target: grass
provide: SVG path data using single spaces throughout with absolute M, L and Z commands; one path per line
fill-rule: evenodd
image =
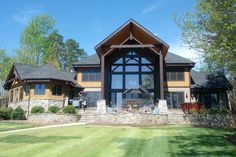
M 46 156 L 55 157 L 116 157 L 155 157 L 159 156 L 162 157 L 175 156 L 179 157 L 200 156 L 213 156 L 218 157 L 223 156 L 236 157 L 236 146 L 225 140 L 225 137 L 236 133 L 236 129 L 219 129 L 199 128 L 184 126 L 169 126 L 145 128 L 134 127 L 102 126 L 84 126 L 71 126 L 56 128 L 41 129 L 7 134 L 0 134 L 0 157 L 42 157 Z
M 21 129 L 35 127 L 35 125 L 27 124 L 20 122 L 7 122 L 1 121 L 0 124 L 0 132 L 12 130 Z M 1 157 L 1 154 L 0 156 Z

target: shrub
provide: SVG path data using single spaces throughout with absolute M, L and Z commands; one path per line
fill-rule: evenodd
M 186 113 L 192 114 L 189 112 L 195 112 L 199 113 L 200 111 L 201 110 L 202 110 L 204 105 L 202 103 L 196 102 L 189 103 L 191 102 L 187 103 L 185 103 L 181 104 L 181 108 L 184 112 L 184 113 L 188 114 Z M 194 111 L 191 111 L 192 110 Z
M 33 108 L 32 106 L 31 113 L 44 113 L 45 111 L 43 107 L 41 106 L 34 106 Z
M 192 115 L 197 114 L 200 113 L 198 112 L 200 111 L 195 108 L 192 108 L 188 110 L 189 115 L 190 114 L 194 114 Z
M 219 110 L 219 113 L 222 114 L 231 114 L 233 113 L 229 110 L 225 109 L 223 109 Z
M 218 114 L 220 112 L 219 109 L 211 108 L 207 110 L 207 113 L 210 114 Z
M 12 112 L 11 116 L 13 120 L 25 120 L 26 119 L 24 110 L 19 106 Z
M 10 108 L 5 107 L 1 107 L 0 110 L 0 119 L 7 120 L 11 119 L 11 114 L 13 110 L 10 106 Z
M 53 105 L 48 107 L 48 111 L 50 111 L 52 113 L 58 113 L 60 110 L 60 108 L 56 106 Z
M 66 106 L 63 110 L 64 113 L 75 114 L 76 112 L 75 107 L 71 105 L 67 105 L 69 106 Z

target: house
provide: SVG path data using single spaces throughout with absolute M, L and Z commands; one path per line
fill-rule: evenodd
M 35 66 L 24 64 L 14 63 L 6 79 L 4 86 L 5 89 L 9 90 L 10 94 L 9 99 L 9 106 L 15 108 L 19 105 L 26 111 L 34 106 L 38 105 L 42 105 L 46 110 L 49 105 L 56 105 L 61 108 L 66 104 L 69 98 L 73 98 L 78 92 L 84 89 L 77 83 L 75 79 L 76 77 L 76 73 L 68 72 L 57 70 L 54 66 L 50 64 L 46 64 L 41 66 Z
M 184 102 L 192 102 L 199 101 L 204 103 L 206 108 L 216 107 L 217 108 L 224 108 L 228 106 L 227 91 L 232 88 L 225 76 L 219 72 L 214 74 L 197 72 L 192 70 L 195 64 L 193 61 L 187 59 L 167 51 L 169 50 L 169 45 L 132 19 L 130 19 L 95 47 L 97 53 L 77 62 L 72 65 L 76 72 L 72 73 L 60 71 L 56 69 L 52 66 L 47 64 L 39 67 L 21 64 L 14 64 L 5 82 L 5 88 L 9 90 L 11 94 L 10 99 L 10 104 L 21 104 L 22 101 L 25 106 L 32 104 L 41 104 L 45 106 L 55 104 L 61 107 L 65 104 L 67 97 L 72 98 L 82 91 L 86 92 L 86 98 L 88 107 L 96 107 L 96 100 L 105 98 L 107 106 L 118 108 L 122 108 L 127 100 L 148 100 L 155 103 L 159 99 L 167 99 L 167 104 L 169 109 L 176 108 L 180 108 L 180 104 Z

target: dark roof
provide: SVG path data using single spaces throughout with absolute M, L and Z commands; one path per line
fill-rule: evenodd
M 194 64 L 196 63 L 190 60 L 175 54 L 170 52 L 168 52 L 165 58 L 165 62 L 168 64 L 179 64 L 183 63 L 188 64 Z
M 72 64 L 75 65 L 92 65 L 90 64 L 95 65 L 100 65 L 100 60 L 97 54 L 93 54 L 93 55 L 87 57 L 81 60 L 74 63 Z
M 192 85 L 191 87 L 194 88 L 210 88 L 217 89 L 221 88 L 226 89 L 232 89 L 232 87 L 231 85 L 223 73 L 219 72 L 212 73 L 208 72 L 199 72 L 192 70 L 191 71 Z
M 168 64 L 195 64 L 194 62 L 190 60 L 175 54 L 170 52 L 168 52 L 165 58 L 165 62 Z M 88 57 L 73 64 L 73 66 L 78 65 L 100 65 L 100 60 L 97 54 L 92 54 L 94 55 L 88 56 Z
M 51 79 L 65 81 L 71 82 L 74 86 L 78 87 L 82 87 L 78 85 L 75 78 L 77 73 L 73 72 L 59 71 L 61 70 L 56 69 L 53 65 L 49 64 L 47 64 L 40 66 L 36 66 L 25 64 L 18 63 L 14 63 L 13 67 L 14 66 L 16 70 L 16 71 L 19 76 L 21 80 L 36 80 L 47 79 Z

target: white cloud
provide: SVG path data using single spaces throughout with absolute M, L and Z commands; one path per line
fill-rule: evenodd
M 42 9 L 41 11 L 42 6 L 28 6 L 26 7 L 18 13 L 13 15 L 12 20 L 17 23 L 24 25 L 27 24 L 31 17 L 35 16 L 41 13 L 42 13 Z
M 166 2 L 163 0 L 159 0 L 159 1 L 153 4 L 151 4 L 142 10 L 141 14 L 143 15 L 151 12 L 156 10 L 156 9 L 161 6 Z

